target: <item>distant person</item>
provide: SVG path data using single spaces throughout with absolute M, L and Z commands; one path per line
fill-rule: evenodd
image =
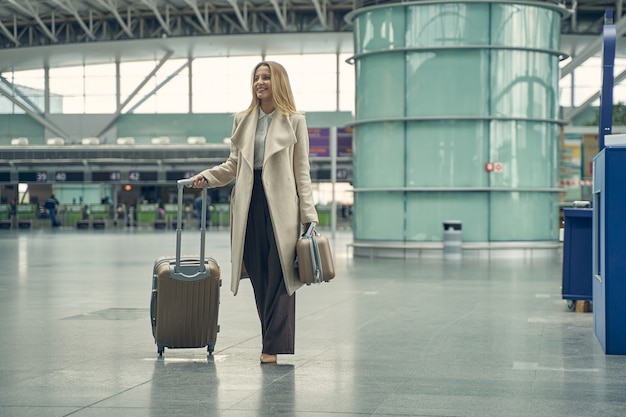
M 50 194 L 52 195 L 46 200 L 44 204 L 44 208 L 47 210 L 49 217 L 51 221 L 51 227 L 55 227 L 59 226 L 59 224 L 56 219 L 57 214 L 57 210 L 59 203 L 54 194 Z
M 81 211 L 81 214 L 82 220 L 88 220 L 90 216 L 89 212 L 89 208 L 88 205 L 84 205 Z
M 194 202 L 194 207 L 196 215 L 198 219 L 198 227 L 201 228 L 202 212 L 202 199 L 201 195 L 196 198 Z M 210 226 L 211 214 L 210 210 L 211 198 L 207 193 L 206 213 L 205 211 L 206 224 L 207 230 Z
M 122 204 L 118 204 L 116 211 L 115 209 L 114 225 L 118 225 L 118 222 L 122 222 L 122 225 L 126 214 L 126 209 L 125 204 L 121 203 Z
M 16 211 L 17 203 L 16 199 L 12 199 L 10 204 L 9 217 L 12 218 L 15 216 L 16 216 Z
M 128 208 L 127 221 L 127 227 L 137 227 L 136 210 L 135 206 L 131 206 Z

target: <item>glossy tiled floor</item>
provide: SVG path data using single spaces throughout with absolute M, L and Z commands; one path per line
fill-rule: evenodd
M 3 347 L 0 356 L 0 416 L 216 416 L 231 417 L 264 416 L 332 417 L 391 416 L 546 416 L 626 416 L 626 357 L 604 355 L 592 331 L 592 314 L 570 312 L 561 297 L 561 258 L 526 260 L 465 260 L 451 263 L 438 259 L 397 260 L 355 259 L 347 257 L 346 245 L 352 238 L 344 232 L 334 242 L 338 277 L 332 283 L 302 288 L 297 294 L 296 356 L 279 356 L 279 365 L 259 365 L 259 328 L 249 283 L 244 282 L 237 298 L 229 292 L 228 231 L 210 231 L 208 253 L 220 262 L 224 279 L 220 317 L 221 328 L 214 357 L 207 357 L 204 350 L 167 350 L 164 358 L 158 360 L 148 318 L 152 263 L 158 255 L 173 253 L 174 232 L 56 231 L 0 232 L 0 333 Z M 196 234 L 186 231 L 184 252 L 193 252 Z

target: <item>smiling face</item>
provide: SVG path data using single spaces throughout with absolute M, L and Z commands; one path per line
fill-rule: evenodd
M 255 94 L 257 99 L 259 99 L 261 103 L 265 103 L 269 104 L 273 102 L 273 97 L 271 81 L 271 75 L 269 67 L 265 65 L 260 65 L 255 72 L 253 82 L 253 90 Z
M 292 114 L 297 113 L 288 76 L 284 67 L 278 63 L 270 61 L 264 61 L 257 64 L 254 68 L 251 83 L 251 90 L 252 99 L 247 111 L 258 111 L 259 107 L 267 114 L 275 110 L 285 114 Z

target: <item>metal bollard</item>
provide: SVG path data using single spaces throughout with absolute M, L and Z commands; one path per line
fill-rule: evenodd
M 449 260 L 460 260 L 462 257 L 462 222 L 455 220 L 443 221 L 444 232 L 443 241 L 443 249 L 444 259 Z

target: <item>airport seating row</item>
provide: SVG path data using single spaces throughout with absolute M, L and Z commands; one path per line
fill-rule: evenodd
M 208 140 L 203 136 L 188 136 L 186 142 L 190 145 L 197 145 L 206 144 Z M 53 146 L 64 146 L 67 142 L 65 138 L 59 137 L 46 138 L 46 145 Z M 166 136 L 152 137 L 150 143 L 154 145 L 166 145 L 171 143 L 170 138 Z M 96 137 L 89 137 L 80 139 L 80 144 L 92 146 L 101 144 L 100 138 Z M 12 138 L 10 143 L 14 146 L 27 146 L 30 142 L 29 138 L 25 137 L 19 137 L 15 138 Z M 115 140 L 117 145 L 135 145 L 136 141 L 134 137 L 119 137 Z

